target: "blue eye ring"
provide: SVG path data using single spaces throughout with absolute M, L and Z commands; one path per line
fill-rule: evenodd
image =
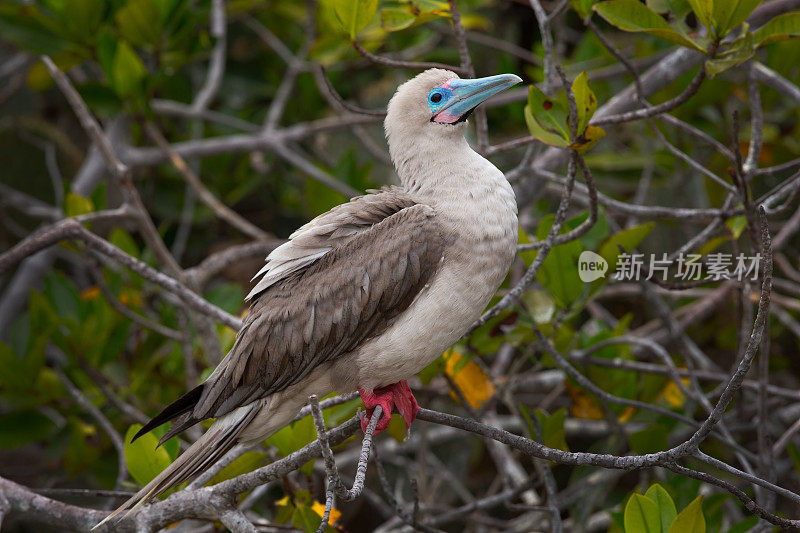
M 431 112 L 435 113 L 447 102 L 452 94 L 452 90 L 447 87 L 440 86 L 433 89 L 428 96 L 428 102 Z

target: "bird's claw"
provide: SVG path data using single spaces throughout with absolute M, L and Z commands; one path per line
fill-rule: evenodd
M 394 384 L 371 391 L 366 389 L 358 388 L 359 392 L 364 402 L 367 414 L 361 417 L 361 429 L 366 433 L 370 421 L 376 406 L 380 405 L 382 409 L 381 415 L 376 427 L 374 435 L 384 431 L 390 423 L 392 410 L 395 406 L 404 419 L 408 431 L 420 408 L 406 380 L 403 380 Z
M 406 380 L 403 380 L 390 386 L 394 400 L 395 405 L 398 411 L 404 419 L 406 423 L 406 429 L 408 430 L 415 419 L 420 408 Z
M 365 405 L 366 411 L 366 416 L 362 415 L 361 420 L 362 431 L 366 433 L 373 414 L 376 407 L 380 405 L 382 410 L 373 435 L 376 435 L 388 428 L 391 419 L 391 415 L 394 405 L 394 401 L 392 393 L 389 387 L 373 390 L 371 391 L 359 388 L 359 392 Z

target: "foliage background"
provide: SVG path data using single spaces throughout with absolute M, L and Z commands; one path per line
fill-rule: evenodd
M 614 263 L 621 247 L 659 256 L 677 251 L 755 253 L 761 229 L 747 207 L 773 195 L 768 228 L 781 237 L 771 311 L 760 360 L 723 419 L 730 437 L 706 441 L 702 451 L 794 492 L 800 487 L 800 453 L 796 446 L 800 275 L 797 254 L 800 62 L 798 2 L 647 1 L 660 21 L 646 18 L 635 0 L 538 2 L 471 0 L 459 2 L 460 24 L 455 24 L 450 4 L 433 0 L 288 2 L 240 0 L 214 3 L 183 0 L 0 1 L 0 245 L 9 249 L 35 231 L 66 217 L 90 215 L 86 226 L 127 253 L 177 279 L 229 314 L 241 315 L 246 291 L 265 254 L 298 226 L 357 192 L 394 182 L 378 115 L 397 85 L 418 71 L 409 61 L 439 62 L 473 69 L 480 76 L 513 71 L 554 99 L 563 86 L 555 65 L 571 80 L 584 70 L 600 108 L 622 93 L 633 103 L 632 76 L 592 29 L 600 31 L 640 73 L 663 66 L 674 75 L 648 99 L 654 105 L 666 103 L 671 116 L 604 123 L 605 137 L 592 147 L 577 145 L 602 197 L 595 223 L 584 227 L 592 187 L 577 186 L 564 227 L 589 231 L 552 248 L 516 304 L 503 309 L 420 375 L 414 383 L 421 405 L 470 417 L 564 450 L 619 454 L 656 452 L 685 441 L 695 428 L 662 413 L 602 401 L 565 373 L 536 335 L 537 329 L 594 384 L 618 398 L 641 401 L 701 422 L 707 415 L 701 396 L 714 405 L 743 353 L 759 298 L 759 283 L 712 282 L 682 289 L 632 282 L 579 282 L 576 257 L 584 250 L 597 251 Z M 66 241 L 0 274 L 0 476 L 72 504 L 107 509 L 117 493 L 88 493 L 71 489 L 130 491 L 147 482 L 179 452 L 177 439 L 153 453 L 154 439 L 125 445 L 136 426 L 209 373 L 232 343 L 236 331 L 188 308 L 178 298 L 75 241 Z M 660 467 L 628 471 L 547 463 L 453 429 L 418 421 L 408 442 L 396 426 L 377 441 L 399 509 L 413 509 L 412 478 L 416 480 L 421 520 L 505 493 L 477 511 L 469 508 L 435 527 L 475 531 L 548 529 L 637 531 L 672 499 L 677 512 L 689 507 L 709 531 L 768 529 L 726 491 Z M 469 138 L 510 178 L 520 198 L 521 244 L 546 241 L 568 174 L 565 158 L 551 168 L 536 167 L 555 150 L 544 145 L 573 144 L 566 117 L 569 100 L 561 90 L 562 116 L 537 118 L 564 131 L 563 143 L 525 118 L 527 87 L 501 94 L 475 116 Z M 326 470 L 311 463 L 244 499 L 248 516 L 257 527 L 318 528 Z M 364 498 L 339 505 L 338 528 L 348 531 L 401 528 L 394 504 L 370 469 Z M 234 461 L 211 482 L 232 478 L 300 448 L 317 437 L 308 416 Z M 39 55 L 47 55 L 70 79 L 129 172 L 111 172 Z M 796 518 L 799 505 L 691 458 L 685 464 L 736 484 L 770 513 Z M 39 531 L 30 517 L 2 502 L 3 530 Z M 535 262 L 536 252 L 521 251 L 498 301 Z M 353 399 L 325 412 L 329 426 L 348 420 L 361 402 Z M 658 343 L 676 367 L 691 369 L 678 384 L 646 341 Z M 92 219 L 91 214 L 131 205 L 145 207 L 146 218 L 128 213 Z M 730 28 L 719 22 L 721 4 L 741 7 Z M 684 62 L 664 63 L 680 49 L 699 48 L 714 58 L 687 51 Z M 344 472 L 352 472 L 357 455 L 337 449 Z M 709 74 L 690 95 L 686 91 L 704 67 Z M 207 522 L 187 521 L 182 527 L 208 530 Z M 683 216 L 679 208 L 707 210 L 705 215 Z

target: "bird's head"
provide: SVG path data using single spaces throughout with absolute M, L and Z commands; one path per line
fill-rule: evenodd
M 391 152 L 399 144 L 409 145 L 413 140 L 426 141 L 462 134 L 468 117 L 477 106 L 490 97 L 522 81 L 520 77 L 513 74 L 504 74 L 474 79 L 462 79 L 452 71 L 433 68 L 425 71 L 401 85 L 389 102 L 384 125 Z
M 443 128 L 464 124 L 471 113 L 478 105 L 490 97 L 522 81 L 520 77 L 513 74 L 504 74 L 474 79 L 461 79 L 453 71 L 433 68 L 425 71 L 401 85 L 389 103 L 386 120 L 387 130 L 390 123 L 399 124 L 410 129 L 435 128 Z

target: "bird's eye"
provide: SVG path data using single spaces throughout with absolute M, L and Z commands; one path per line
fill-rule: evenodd
M 433 103 L 440 103 L 443 97 L 440 92 L 435 92 L 430 95 L 430 101 Z

